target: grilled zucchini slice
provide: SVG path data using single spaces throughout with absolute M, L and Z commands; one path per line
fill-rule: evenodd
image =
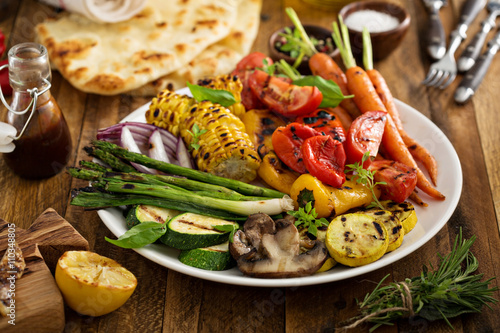
M 338 216 L 331 221 L 328 227 L 325 242 L 331 256 L 336 261 L 344 265 L 354 267 L 365 265 L 375 261 L 384 255 L 388 247 L 389 241 L 388 232 L 382 223 L 378 222 L 376 218 L 370 215 L 361 213 L 351 213 Z
M 398 217 L 392 212 L 385 210 L 378 209 L 374 208 L 362 212 L 369 215 L 374 217 L 381 223 L 382 223 L 388 232 L 389 240 L 389 244 L 386 253 L 393 251 L 398 248 L 402 244 L 404 237 L 404 229 Z
M 216 225 L 234 225 L 237 229 L 239 226 L 237 223 L 216 218 L 201 215 L 193 213 L 184 213 L 175 217 L 168 222 L 166 234 L 160 238 L 161 242 L 176 249 L 187 250 L 199 248 L 203 248 L 227 242 L 229 237 L 229 232 L 217 230 L 213 227 Z
M 141 205 L 134 205 L 129 211 L 126 217 L 126 224 L 129 229 L 138 224 L 145 222 L 156 222 L 164 224 L 165 223 L 175 216 L 179 215 L 181 212 L 173 209 L 169 209 L 148 205 Z
M 229 249 L 228 242 L 208 247 L 189 250 L 183 250 L 179 255 L 178 259 L 183 263 L 190 266 L 206 270 L 218 271 L 230 269 L 237 264 L 230 254 Z
M 416 212 L 414 206 L 409 202 L 398 203 L 388 200 L 390 201 L 382 201 L 381 203 L 385 209 L 394 213 L 400 220 L 404 230 L 404 233 L 407 234 L 414 228 L 418 220 Z

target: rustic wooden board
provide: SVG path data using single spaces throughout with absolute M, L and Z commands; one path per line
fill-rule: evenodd
M 65 220 L 53 210 L 49 208 L 26 230 L 16 227 L 15 239 L 22 251 L 26 262 L 26 269 L 22 277 L 15 282 L 15 326 L 8 322 L 11 318 L 0 318 L 0 332 L 19 332 L 23 330 L 27 332 L 59 332 L 63 330 L 65 325 L 64 304 L 62 296 L 51 273 L 55 268 L 58 258 L 67 250 L 89 250 L 88 242 Z M 0 219 L 0 248 L 2 252 L 7 248 L 9 223 L 4 220 Z

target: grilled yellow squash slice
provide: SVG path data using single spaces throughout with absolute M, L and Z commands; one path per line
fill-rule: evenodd
M 378 222 L 376 218 L 370 215 L 359 213 L 348 213 L 350 214 L 339 215 L 331 221 L 328 227 L 325 243 L 332 258 L 339 263 L 347 266 L 354 267 L 365 265 L 373 262 L 377 260 L 385 254 L 389 244 L 388 232 L 382 223 Z
M 395 250 L 402 244 L 404 236 L 404 229 L 398 217 L 394 213 L 387 210 L 383 210 L 375 208 L 366 210 L 362 213 L 370 215 L 374 217 L 382 224 L 383 224 L 388 232 L 389 244 L 386 252 L 390 252 Z
M 418 219 L 415 210 L 414 206 L 409 202 L 397 203 L 393 201 L 387 200 L 389 201 L 382 201 L 381 203 L 385 209 L 394 213 L 400 220 L 404 230 L 404 233 L 407 234 L 414 228 L 416 224 Z

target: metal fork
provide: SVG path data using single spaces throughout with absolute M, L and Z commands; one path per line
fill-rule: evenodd
M 446 52 L 446 39 L 444 30 L 439 14 L 441 8 L 447 5 L 447 0 L 423 0 L 424 3 L 429 13 L 429 20 L 427 24 L 428 26 L 426 39 L 427 47 L 427 52 L 433 59 L 438 60 L 444 56 Z
M 487 0 L 467 0 L 462 9 L 459 23 L 454 31 L 453 30 L 450 36 L 451 41 L 448 49 L 444 57 L 437 62 L 432 64 L 427 75 L 422 84 L 429 86 L 434 86 L 443 89 L 450 85 L 456 77 L 457 73 L 457 65 L 454 55 L 459 46 L 466 37 L 466 32 L 469 26 L 486 4 Z

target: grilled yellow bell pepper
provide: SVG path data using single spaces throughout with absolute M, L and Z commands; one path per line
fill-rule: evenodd
M 344 183 L 341 188 L 337 188 L 324 184 L 320 180 L 309 174 L 303 174 L 293 183 L 290 192 L 290 196 L 294 201 L 296 208 L 303 207 L 310 200 L 318 215 L 318 218 L 335 216 L 344 213 L 350 209 L 367 205 L 373 201 L 372 195 L 369 189 L 365 186 L 348 179 Z M 375 191 L 376 196 L 380 197 L 380 191 L 376 186 Z
M 271 138 L 276 128 L 286 125 L 285 121 L 269 110 L 265 109 L 253 109 L 247 111 L 242 118 L 246 131 L 260 155 L 262 157 L 273 149 Z
M 299 176 L 299 174 L 293 171 L 288 169 L 279 159 L 273 151 L 269 151 L 263 158 L 259 168 L 257 172 L 260 178 L 265 181 L 268 185 L 279 191 L 284 193 L 289 194 L 293 183 L 294 183 Z

